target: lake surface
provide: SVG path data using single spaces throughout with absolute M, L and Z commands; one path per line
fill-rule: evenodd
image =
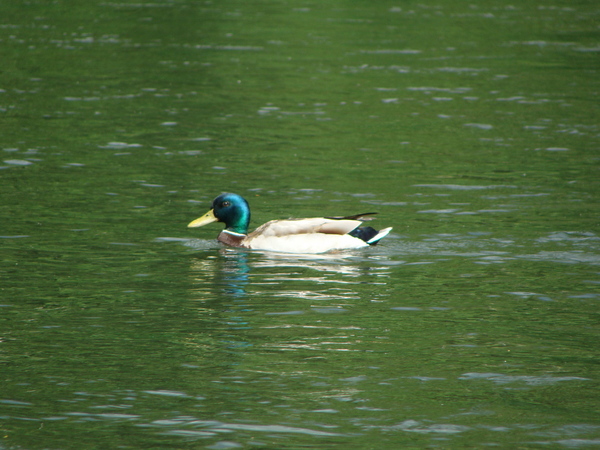
M 599 344 L 600 260 L 600 7 L 594 1 L 367 2 L 141 1 L 91 2 L 35 1 L 0 4 L 0 217 L 0 438 L 1 449 L 183 448 L 358 449 L 439 448 L 590 448 L 600 446 Z M 359 251 L 310 257 L 228 249 L 215 242 L 221 225 L 189 230 L 185 225 L 208 210 L 213 198 L 227 190 L 249 199 L 254 227 L 274 218 L 346 215 L 378 210 L 375 226 L 395 228 L 378 246 Z

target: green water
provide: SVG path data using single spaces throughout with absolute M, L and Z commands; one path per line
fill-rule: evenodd
M 593 1 L 523 2 L 262 2 L 177 0 L 148 2 L 29 1 L 0 4 L 0 362 L 0 449 L 118 448 L 360 448 L 590 448 L 600 445 L 598 306 L 600 299 L 599 171 L 600 7 Z M 215 241 L 219 225 L 190 230 L 185 225 L 208 209 L 213 198 L 223 191 L 237 192 L 250 200 L 254 226 L 275 218 L 379 212 L 376 227 L 393 226 L 395 231 L 375 248 L 314 258 L 224 249 Z

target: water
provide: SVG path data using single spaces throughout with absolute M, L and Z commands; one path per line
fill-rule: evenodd
M 392 2 L 359 5 L 349 2 L 178 2 L 30 3 L 0 5 L 0 43 L 3 54 L 0 80 L 1 296 L 0 300 L 2 377 L 0 400 L 2 448 L 462 448 L 467 447 L 588 448 L 600 445 L 597 362 L 600 243 L 598 212 L 599 127 L 598 122 L 598 8 L 595 2 L 480 2 L 476 4 Z M 342 254 L 307 257 L 223 249 L 215 240 L 219 225 L 189 231 L 185 225 L 208 209 L 212 199 L 222 191 L 239 192 L 251 202 L 254 227 L 270 219 L 379 211 L 376 227 L 393 226 L 394 232 L 375 248 Z

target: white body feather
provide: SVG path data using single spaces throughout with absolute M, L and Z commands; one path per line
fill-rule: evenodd
M 357 220 L 342 220 L 322 218 L 309 218 L 305 219 L 275 220 L 268 222 L 255 230 L 242 241 L 242 246 L 253 249 L 290 253 L 304 253 L 311 254 L 322 253 L 334 250 L 355 249 L 370 246 L 367 242 L 347 234 L 363 223 Z M 388 234 L 391 228 L 380 231 L 370 242 L 375 242 Z
M 349 235 L 336 235 L 316 233 L 306 234 L 267 237 L 263 236 L 250 237 L 243 243 L 251 249 L 290 253 L 302 253 L 311 254 L 322 253 L 334 250 L 362 248 L 370 245 L 362 240 Z

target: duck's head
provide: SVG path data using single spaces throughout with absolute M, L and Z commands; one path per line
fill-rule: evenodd
M 214 199 L 211 210 L 201 217 L 188 224 L 188 227 L 199 227 L 214 222 L 221 222 L 225 223 L 226 230 L 232 231 L 238 233 L 247 234 L 250 218 L 250 209 L 246 200 L 242 197 L 236 194 L 230 193 L 225 193 Z

